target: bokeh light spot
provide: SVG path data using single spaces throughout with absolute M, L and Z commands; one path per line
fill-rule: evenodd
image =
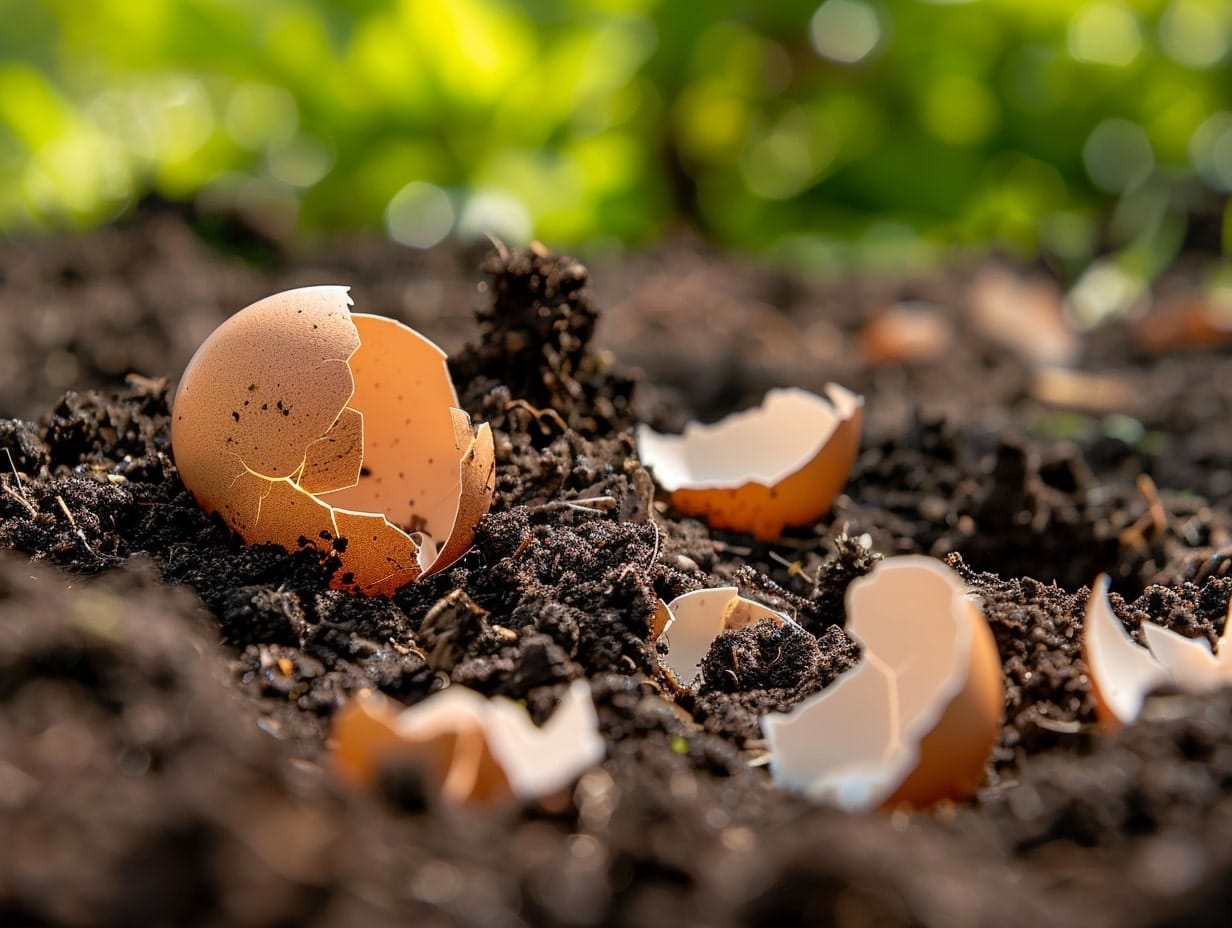
M 1219 112 L 1210 117 L 1194 132 L 1189 145 L 1190 160 L 1202 178 L 1213 186 L 1225 191 L 1232 191 L 1232 112 Z
M 224 111 L 223 124 L 230 137 L 240 146 L 254 151 L 274 142 L 286 141 L 294 135 L 298 126 L 298 108 L 292 95 L 285 89 L 268 84 L 255 82 L 247 82 L 237 85 L 231 92 Z
M 882 26 L 877 13 L 871 5 L 860 0 L 826 0 L 815 12 L 810 23 L 810 36 L 813 47 L 820 56 L 842 64 L 855 64 L 867 58 L 876 49 L 882 38 Z
M 490 234 L 510 244 L 524 244 L 531 239 L 533 224 L 529 212 L 520 200 L 503 192 L 481 190 L 470 196 L 464 204 L 457 225 L 457 234 L 461 239 L 473 239 Z
M 994 97 L 987 88 L 971 78 L 961 75 L 949 75 L 932 82 L 925 94 L 921 116 L 924 125 L 939 140 L 956 145 L 971 145 L 984 141 L 996 127 L 999 117 L 999 107 Z
M 309 187 L 319 182 L 332 168 L 334 159 L 331 150 L 317 139 L 305 135 L 301 135 L 283 144 L 271 146 L 268 155 L 268 165 L 270 173 L 273 177 L 295 187 Z
M 807 108 L 799 107 L 789 112 L 770 132 L 754 135 L 741 160 L 741 169 L 746 185 L 757 196 L 767 199 L 785 199 L 796 195 L 815 182 L 837 154 L 837 144 L 832 135 L 821 126 L 814 127 L 815 117 Z
M 1202 0 L 1174 0 L 1164 12 L 1159 22 L 1159 36 L 1161 45 L 1166 54 L 1184 66 L 1199 69 L 1211 67 L 1223 60 L 1228 54 L 1232 41 L 1232 8 L 1225 0 L 1209 2 Z
M 400 189 L 389 202 L 385 215 L 386 229 L 390 237 L 399 243 L 418 248 L 429 248 L 441 242 L 453 228 L 455 216 L 453 205 L 447 192 L 436 185 L 421 181 L 412 181 Z
M 1154 154 L 1147 134 L 1138 124 L 1121 118 L 1111 118 L 1100 122 L 1092 131 L 1083 147 L 1083 159 L 1089 175 L 1098 187 L 1112 193 L 1122 193 L 1140 185 L 1151 175 L 1155 163 Z
M 1074 14 L 1070 20 L 1066 43 L 1071 56 L 1078 61 L 1111 66 L 1126 66 L 1133 62 L 1143 48 L 1140 24 L 1132 10 L 1118 2 L 1096 2 L 1086 4 Z

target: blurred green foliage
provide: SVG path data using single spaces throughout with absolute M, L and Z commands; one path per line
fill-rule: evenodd
M 514 240 L 534 235 L 557 244 L 644 242 L 683 221 L 730 245 L 783 250 L 821 263 L 847 256 L 846 243 L 886 260 L 911 259 L 939 245 L 996 243 L 1077 269 L 1107 251 L 1147 277 L 1185 246 L 1219 250 L 1232 230 L 1225 203 L 1232 176 L 1232 2 L 1218 0 L 690 0 L 0 0 L 0 228 L 98 223 L 116 216 L 147 192 L 244 209 L 311 231 L 374 226 L 413 246 L 490 230 Z

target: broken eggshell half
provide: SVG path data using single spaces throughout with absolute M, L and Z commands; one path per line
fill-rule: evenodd
M 180 381 L 172 412 L 172 451 L 183 482 L 204 510 L 217 514 L 249 544 L 276 544 L 290 551 L 310 546 L 338 564 L 330 585 L 350 592 L 387 595 L 421 576 L 447 567 L 469 550 L 475 526 L 491 505 L 494 488 L 494 447 L 488 424 L 473 429 L 450 381 L 443 352 L 429 340 L 394 319 L 352 312 L 346 286 L 317 286 L 282 292 L 254 303 L 226 320 L 198 349 Z
M 652 635 L 666 643 L 667 651 L 659 656 L 659 660 L 681 686 L 689 687 L 698 684 L 702 662 L 714 641 L 722 633 L 756 625 L 762 621 L 769 621 L 781 626 L 792 622 L 789 618 L 755 601 L 739 596 L 736 587 L 727 586 L 698 590 L 678 596 L 670 603 L 658 602 Z
M 811 525 L 827 513 L 845 483 L 858 453 L 863 410 L 863 398 L 835 384 L 827 385 L 824 397 L 796 388 L 771 390 L 760 407 L 737 413 L 711 425 L 689 423 L 682 435 L 663 435 L 642 424 L 637 431 L 638 455 L 681 513 L 705 517 L 713 528 L 746 531 L 765 541 L 779 537 L 786 526 Z
M 1152 690 L 1169 683 L 1186 692 L 1201 693 L 1232 685 L 1232 621 L 1226 621 L 1216 652 L 1212 653 L 1206 639 L 1191 639 L 1151 622 L 1142 622 L 1142 633 L 1148 647 L 1144 648 L 1136 643 L 1113 611 L 1109 599 L 1109 577 L 1100 574 L 1093 585 L 1086 606 L 1082 638 L 1083 655 L 1087 665 L 1097 715 L 1106 727 L 1116 728 L 1133 722 L 1139 715 L 1146 697 Z
M 774 780 L 787 788 L 854 812 L 903 803 L 919 807 L 944 799 L 966 799 L 974 793 L 983 779 L 985 766 L 1000 729 L 1004 700 L 1001 665 L 991 630 L 961 579 L 941 561 L 923 556 L 903 556 L 882 561 L 866 576 L 851 582 L 847 594 L 848 633 L 864 646 L 860 662 L 829 686 L 784 714 L 771 713 L 762 720 Z
M 588 683 L 578 679 L 568 687 L 553 714 L 542 727 L 536 727 L 523 706 L 502 697 L 488 698 L 457 684 L 412 707 L 399 710 L 389 699 L 365 690 L 341 707 L 333 725 L 332 757 L 340 777 L 356 786 L 372 786 L 386 764 L 403 763 L 417 766 L 432 794 L 452 803 L 494 803 L 547 798 L 570 786 L 583 772 L 602 761 L 606 753 Z

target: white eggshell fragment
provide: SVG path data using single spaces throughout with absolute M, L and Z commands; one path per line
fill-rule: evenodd
M 965 799 L 977 790 L 1001 724 L 1004 700 L 1001 665 L 990 628 L 959 577 L 941 562 L 924 556 L 906 556 L 881 561 L 867 576 L 852 582 L 847 593 L 848 633 L 864 646 L 860 662 L 825 689 L 784 714 L 770 713 L 763 720 L 773 778 L 786 787 L 853 812 L 903 803 L 922 807 L 942 799 Z
M 1167 672 L 1171 681 L 1179 688 L 1192 693 L 1210 692 L 1232 684 L 1232 659 L 1227 658 L 1232 651 L 1232 645 L 1228 645 L 1228 634 L 1226 630 L 1219 640 L 1218 651 L 1213 653 L 1205 638 L 1187 638 L 1161 626 L 1149 622 L 1143 624 L 1143 632 L 1148 648 Z
M 763 621 L 770 621 L 780 626 L 792 622 L 789 618 L 761 604 L 738 595 L 737 587 L 727 586 L 694 591 L 677 597 L 668 604 L 661 604 L 667 615 L 661 631 L 656 636 L 667 643 L 667 652 L 659 658 L 681 685 L 689 686 L 699 682 L 701 664 L 714 641 L 721 633 L 751 626 Z
M 333 726 L 333 758 L 339 775 L 356 785 L 371 785 L 383 765 L 397 761 L 418 764 L 429 787 L 446 800 L 455 803 L 479 803 L 537 799 L 551 796 L 570 786 L 585 771 L 603 760 L 606 751 L 587 681 L 578 679 L 570 685 L 550 719 L 541 727 L 535 726 L 523 706 L 501 697 L 489 699 L 472 690 L 455 685 L 413 707 L 397 711 L 387 699 L 367 693 L 353 699 L 340 709 Z
M 204 510 L 216 513 L 249 544 L 273 543 L 291 551 L 310 546 L 338 563 L 331 586 L 363 594 L 387 594 L 429 572 L 442 570 L 468 550 L 476 523 L 489 508 L 494 490 L 494 450 L 490 428 L 484 423 L 475 431 L 461 409 L 439 347 L 395 320 L 351 312 L 347 287 L 319 286 L 282 292 L 255 303 L 226 320 L 198 349 L 181 379 L 173 407 L 172 448 L 182 480 Z
M 1106 724 L 1119 725 L 1128 724 L 1137 718 L 1147 694 L 1168 680 L 1168 673 L 1151 652 L 1137 645 L 1112 610 L 1108 599 L 1109 577 L 1101 575 L 1093 586 L 1087 602 L 1082 636 L 1083 654 L 1087 665 L 1097 712 Z
M 760 407 L 732 415 L 712 425 L 689 424 L 682 435 L 662 435 L 643 425 L 637 431 L 638 456 L 653 472 L 657 483 L 670 493 L 672 504 L 683 514 L 705 516 L 712 527 L 749 532 L 762 539 L 778 538 L 786 526 L 810 525 L 826 514 L 846 481 L 858 451 L 864 399 L 838 385 L 829 384 L 824 397 L 794 388 L 769 391 Z
M 1137 645 L 1113 611 L 1108 598 L 1109 578 L 1102 574 L 1094 583 L 1086 607 L 1082 642 L 1097 713 L 1106 726 L 1117 727 L 1132 723 L 1139 715 L 1146 697 L 1152 690 L 1169 683 L 1186 692 L 1201 693 L 1232 685 L 1232 621 L 1227 621 L 1215 654 L 1204 639 L 1190 639 L 1150 622 L 1141 624 L 1147 648 Z

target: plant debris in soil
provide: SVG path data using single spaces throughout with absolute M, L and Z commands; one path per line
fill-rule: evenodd
M 310 253 L 270 248 L 263 268 L 211 251 L 174 215 L 156 213 L 83 237 L 0 245 L 0 395 L 0 536 L 0 923 L 7 925 L 767 925 L 785 923 L 908 925 L 1145 925 L 1222 923 L 1232 874 L 1232 694 L 1153 696 L 1139 722 L 1113 737 L 1098 729 L 1078 640 L 1089 583 L 1102 571 L 1114 578 L 1113 609 L 1133 632 L 1146 617 L 1186 635 L 1217 639 L 1231 599 L 1226 349 L 1206 342 L 1161 355 L 1143 349 L 1127 321 L 1082 335 L 1078 371 L 1127 384 L 1130 405 L 1113 413 L 1039 393 L 1030 355 L 970 324 L 968 296 L 984 266 L 962 266 L 914 280 L 860 278 L 832 284 L 737 262 L 686 241 L 593 267 L 539 248 L 421 253 L 361 240 Z M 171 381 L 197 343 L 226 314 L 279 288 L 349 281 L 359 309 L 401 318 L 448 346 L 463 406 L 496 431 L 497 497 L 466 558 L 388 599 L 360 599 L 329 589 L 327 567 L 309 552 L 242 546 L 182 488 L 168 443 Z M 844 630 L 844 590 L 880 557 L 909 551 L 945 557 L 981 599 L 1005 669 L 1006 715 L 981 794 L 970 804 L 855 816 L 811 804 L 770 784 L 758 720 L 825 687 L 859 658 Z M 451 683 L 518 700 L 542 723 L 571 680 L 589 680 L 608 757 L 579 780 L 566 806 L 530 804 L 494 813 L 440 806 L 411 770 L 389 769 L 374 793 L 345 791 L 330 774 L 326 749 L 332 713 L 361 688 L 413 705 Z M 768 544 L 675 514 L 634 452 L 632 426 L 678 427 L 691 416 L 712 420 L 782 384 L 817 390 L 831 379 L 866 395 L 866 432 L 852 477 L 829 518 Z M 650 631 L 656 600 L 726 583 L 798 620 L 723 633 L 711 647 L 697 692 L 681 691 L 660 671 Z M 866 322 L 906 301 L 930 306 L 955 333 L 946 355 L 913 363 L 873 363 L 857 350 Z M 1159 285 L 1161 297 L 1196 286 L 1182 267 Z

